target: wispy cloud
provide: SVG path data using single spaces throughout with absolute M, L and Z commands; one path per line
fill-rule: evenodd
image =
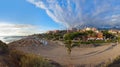
M 119 25 L 120 23 L 120 19 L 119 21 L 120 16 L 117 15 L 120 15 L 120 1 L 118 0 L 26 0 L 40 8 L 45 10 L 48 15 L 49 16 L 56 22 L 64 25 L 69 28 L 74 27 L 79 25 L 82 26 L 82 25 L 89 26 L 99 27 L 107 25 L 112 26 Z M 115 16 L 114 18 L 112 17 Z
M 0 36 L 16 36 L 29 35 L 36 33 L 40 33 L 40 32 L 37 28 L 36 26 L 27 24 L 16 24 L 12 23 L 0 22 Z

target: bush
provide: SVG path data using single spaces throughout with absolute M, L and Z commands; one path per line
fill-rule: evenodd
M 46 60 L 41 57 L 33 55 L 27 55 L 22 57 L 20 63 L 21 61 L 21 67 L 53 67 L 53 65 L 52 65 Z
M 120 56 L 119 56 L 110 63 L 106 64 L 106 66 L 104 67 L 120 67 Z
M 103 40 L 88 40 L 90 41 L 80 42 L 83 44 L 98 44 L 105 43 L 105 41 Z
M 55 65 L 52 65 L 49 60 L 47 60 L 39 56 L 38 56 L 31 54 L 26 54 L 22 52 L 14 50 L 13 49 L 10 53 L 8 60 L 9 58 L 10 60 L 10 64 L 15 67 L 55 67 Z
M 76 47 L 80 47 L 81 42 L 73 42 L 73 46 Z
M 8 52 L 8 48 L 7 44 L 6 44 L 1 41 L 0 42 L 0 54 L 3 53 L 1 54 L 6 53 Z

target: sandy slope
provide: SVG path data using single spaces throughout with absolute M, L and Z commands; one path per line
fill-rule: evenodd
M 92 48 L 74 48 L 72 51 L 71 57 L 69 56 L 68 55 L 66 51 L 66 48 L 64 46 L 58 45 L 58 43 L 53 42 L 49 42 L 49 45 L 45 46 L 22 46 L 24 47 L 20 46 L 21 47 L 16 46 L 15 48 L 16 48 L 25 52 L 32 53 L 34 53 L 42 56 L 53 60 L 63 65 L 67 65 L 71 64 L 76 65 L 81 65 L 85 64 L 87 67 L 87 65 L 92 66 L 100 64 L 104 64 L 104 62 L 109 61 L 110 61 L 119 55 L 120 55 L 120 45 L 113 46 L 111 46 L 115 43 L 103 46 L 96 47 Z

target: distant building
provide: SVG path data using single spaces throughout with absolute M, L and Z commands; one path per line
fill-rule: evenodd
M 67 30 L 68 33 L 72 32 L 72 30 Z
M 58 30 L 52 30 L 54 31 L 48 31 L 47 34 L 53 34 L 61 32 Z
M 109 30 L 108 32 L 113 34 L 117 34 L 120 33 L 120 31 L 118 30 Z
M 97 30 L 93 32 L 98 33 L 101 32 Z
M 103 40 L 104 36 L 103 38 L 103 33 L 99 32 L 98 34 L 97 32 L 97 36 L 96 40 Z
M 96 37 L 91 36 L 86 39 L 88 40 L 96 40 Z
M 53 33 L 59 33 L 59 30 L 54 30 Z
M 52 34 L 54 32 L 52 31 L 47 31 L 47 34 Z
M 95 28 L 86 27 L 88 28 L 84 28 L 83 31 L 97 31 L 97 29 Z
M 88 35 L 87 40 L 103 40 L 104 39 L 103 34 L 104 33 L 98 32 L 100 33 L 95 33 L 97 34 L 93 36 L 89 36 Z
M 90 31 L 91 29 L 92 28 L 87 28 L 89 27 L 85 28 L 85 31 Z
M 97 31 L 97 29 L 95 28 L 91 28 L 92 31 Z
M 70 28 L 72 29 L 68 29 L 67 32 L 76 32 L 77 30 L 77 28 Z

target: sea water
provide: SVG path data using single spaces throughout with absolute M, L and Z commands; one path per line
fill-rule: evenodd
M 6 43 L 9 43 L 14 41 L 19 40 L 25 37 L 26 36 L 0 36 L 0 40 Z

